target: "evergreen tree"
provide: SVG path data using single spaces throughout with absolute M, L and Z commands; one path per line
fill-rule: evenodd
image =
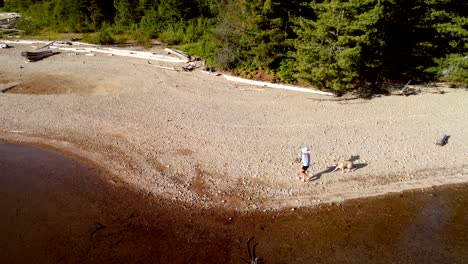
M 385 67 L 382 72 L 382 76 L 386 79 L 403 82 L 410 80 L 418 82 L 432 80 L 437 77 L 436 60 L 442 58 L 451 53 L 462 53 L 467 51 L 467 28 L 468 3 L 462 3 L 457 0 L 419 0 L 413 1 L 395 0 L 394 4 L 386 10 L 388 17 L 385 21 L 384 29 L 385 35 L 384 40 L 385 46 L 382 52 L 382 60 Z
M 288 21 L 290 13 L 283 5 L 280 1 L 268 0 L 256 0 L 252 1 L 234 0 L 226 1 L 221 17 L 221 22 L 216 32 L 219 48 L 220 58 L 224 67 L 247 67 L 253 69 L 257 68 L 276 69 L 279 67 L 280 63 L 285 57 L 287 51 L 292 48 L 290 44 L 287 40 L 289 35 L 293 31 L 289 30 Z
M 138 40 L 142 37 L 145 41 L 156 37 L 171 44 L 188 44 L 189 49 L 208 58 L 221 69 L 242 69 L 253 70 L 261 68 L 278 72 L 284 82 L 300 80 L 318 87 L 343 91 L 357 87 L 373 87 L 383 82 L 429 81 L 441 77 L 447 80 L 464 80 L 465 58 L 468 53 L 468 2 L 459 0 L 297 0 L 284 1 L 278 0 L 99 0 L 10 0 L 5 2 L 5 10 L 23 12 L 27 18 L 17 23 L 27 32 L 31 33 L 40 28 L 49 27 L 61 32 L 88 32 L 102 29 L 99 42 L 109 42 L 114 32 L 124 32 Z
M 115 19 L 115 23 L 119 26 L 124 27 L 128 27 L 133 24 L 135 24 L 139 22 L 141 18 L 141 14 L 139 9 L 138 8 L 138 0 L 114 0 L 114 4 L 116 11 Z
M 379 52 L 384 44 L 382 40 L 382 32 L 379 26 L 384 14 L 383 1 L 357 1 L 326 0 L 322 1 L 311 1 L 310 6 L 314 11 L 316 18 L 308 19 L 299 17 L 296 21 L 297 26 L 295 30 L 298 36 L 296 43 L 296 56 L 299 78 L 322 88 L 330 88 L 338 91 L 352 88 L 356 86 L 370 86 L 377 76 L 378 72 L 382 65 L 379 59 Z

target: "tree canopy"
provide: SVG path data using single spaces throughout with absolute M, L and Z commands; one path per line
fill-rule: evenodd
M 273 76 L 275 81 L 308 84 L 323 89 L 345 91 L 361 87 L 373 89 L 386 82 L 404 83 L 410 80 L 417 82 L 444 80 L 466 85 L 468 77 L 466 72 L 468 56 L 468 2 L 459 0 L 314 0 L 310 1 L 298 0 L 283 1 L 277 0 L 75 0 L 8 0 L 3 10 L 22 12 L 31 18 L 21 24 L 30 33 L 42 28 L 51 28 L 59 32 L 101 32 L 98 41 L 112 41 L 114 36 L 125 35 L 138 40 L 148 40 L 156 38 L 171 45 L 179 45 L 188 52 L 204 57 L 212 66 L 222 69 L 252 72 L 262 70 Z

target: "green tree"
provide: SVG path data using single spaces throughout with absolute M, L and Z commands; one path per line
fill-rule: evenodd
M 383 1 L 364 1 L 352 0 L 348 1 L 334 0 L 327 0 L 323 1 L 311 1 L 310 6 L 314 11 L 316 17 L 311 19 L 299 18 L 295 21 L 297 26 L 294 30 L 298 36 L 296 43 L 297 52 L 295 56 L 299 73 L 298 78 L 322 88 L 327 88 L 339 91 L 350 89 L 356 86 L 371 86 L 377 75 L 382 65 L 379 59 L 379 52 L 384 44 L 382 40 L 382 32 L 378 29 L 384 13 Z
M 418 82 L 432 80 L 437 77 L 436 60 L 444 58 L 449 54 L 461 54 L 467 51 L 467 26 L 468 4 L 457 0 L 418 0 L 414 1 L 394 0 L 391 6 L 385 10 L 387 17 L 383 23 L 384 39 L 385 45 L 382 51 L 382 60 L 384 67 L 380 76 L 390 80 L 404 82 L 411 80 Z
M 450 54 L 445 58 L 437 60 L 439 64 L 439 72 L 441 80 L 450 82 L 459 85 L 463 86 L 468 87 L 468 55 L 454 54 Z
M 290 11 L 284 7 L 292 5 L 293 4 L 283 5 L 280 1 L 268 0 L 256 0 L 252 1 L 234 0 L 230 0 L 225 2 L 219 17 L 220 22 L 215 32 L 218 42 L 218 60 L 223 68 L 248 67 L 253 69 L 258 68 L 277 69 L 284 58 L 288 50 L 292 48 L 291 43 L 287 40 L 291 31 L 288 24 Z
M 138 8 L 138 0 L 114 0 L 114 4 L 116 11 L 115 19 L 115 23 L 119 26 L 124 27 L 128 27 L 133 24 L 135 24 L 139 22 L 141 18 L 141 13 L 139 9 Z

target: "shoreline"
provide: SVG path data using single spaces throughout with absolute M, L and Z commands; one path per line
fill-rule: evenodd
M 468 93 L 464 90 L 447 88 L 444 94 L 424 94 L 406 97 L 392 96 L 346 101 L 320 101 L 318 95 L 300 93 L 236 83 L 198 71 L 188 72 L 164 71 L 140 59 L 98 55 L 93 57 L 64 52 L 38 62 L 26 63 L 19 53 L 29 49 L 29 45 L 15 45 L 14 49 L 0 49 L 0 57 L 5 63 L 0 66 L 0 84 L 15 82 L 18 86 L 0 95 L 0 140 L 45 144 L 91 161 L 109 172 L 112 181 L 134 187 L 142 192 L 180 202 L 199 205 L 206 208 L 220 207 L 236 211 L 273 210 L 311 206 L 327 202 L 337 202 L 354 197 L 359 197 L 468 181 L 468 156 L 466 150 L 468 143 Z M 296 179 L 299 165 L 294 162 L 301 146 L 310 146 L 312 150 L 311 172 L 319 179 L 304 184 Z M 350 158 L 354 157 L 359 170 L 349 173 L 330 173 L 334 162 Z M 450 136 L 448 144 L 442 147 L 434 144 L 443 133 Z M 155 54 L 163 52 L 154 47 Z
M 260 202 L 253 208 L 238 203 L 239 208 L 235 208 L 223 207 L 223 203 L 211 204 L 210 205 L 197 202 L 190 202 L 174 200 L 169 197 L 154 195 L 156 196 L 148 195 L 152 199 L 166 199 L 169 204 L 173 202 L 188 206 L 194 206 L 193 210 L 199 207 L 208 210 L 226 210 L 226 212 L 230 212 L 242 214 L 258 211 L 285 212 L 289 210 L 304 209 L 311 209 L 327 205 L 340 204 L 344 202 L 379 198 L 407 192 L 418 192 L 423 193 L 435 188 L 444 188 L 452 186 L 463 186 L 468 184 L 467 178 L 462 174 L 468 168 L 441 168 L 437 170 L 428 170 L 421 173 L 432 174 L 431 178 L 440 178 L 440 180 L 435 182 L 426 183 L 422 180 L 399 182 L 391 182 L 386 185 L 375 186 L 365 191 L 352 191 L 336 193 L 331 193 L 325 196 L 317 197 L 303 196 L 305 197 L 294 197 L 284 200 L 284 198 L 270 199 Z M 96 174 L 111 185 L 122 184 L 121 186 L 137 193 L 144 192 L 142 188 L 129 182 L 120 182 L 115 175 L 103 166 L 98 164 L 93 155 L 68 142 L 46 139 L 40 137 L 26 136 L 10 136 L 3 134 L 0 138 L 0 143 L 21 145 L 34 147 L 47 150 L 57 154 L 77 161 L 87 167 L 96 171 Z M 410 174 L 418 174 L 415 172 L 407 172 Z M 303 203 L 297 203 L 300 199 Z M 448 176 L 446 171 L 450 171 Z M 406 187 L 402 188 L 403 183 Z

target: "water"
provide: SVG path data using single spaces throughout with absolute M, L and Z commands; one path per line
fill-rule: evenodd
M 114 181 L 105 171 L 84 161 L 64 156 L 57 152 L 37 147 L 0 143 L 0 263 L 221 263 L 242 263 L 241 257 L 247 258 L 247 238 L 255 236 L 254 242 L 259 242 L 255 252 L 268 263 L 468 263 L 468 185 L 451 186 L 417 192 L 408 192 L 376 198 L 355 200 L 340 204 L 323 206 L 319 208 L 291 211 L 241 214 L 222 210 L 203 210 L 140 193 Z

